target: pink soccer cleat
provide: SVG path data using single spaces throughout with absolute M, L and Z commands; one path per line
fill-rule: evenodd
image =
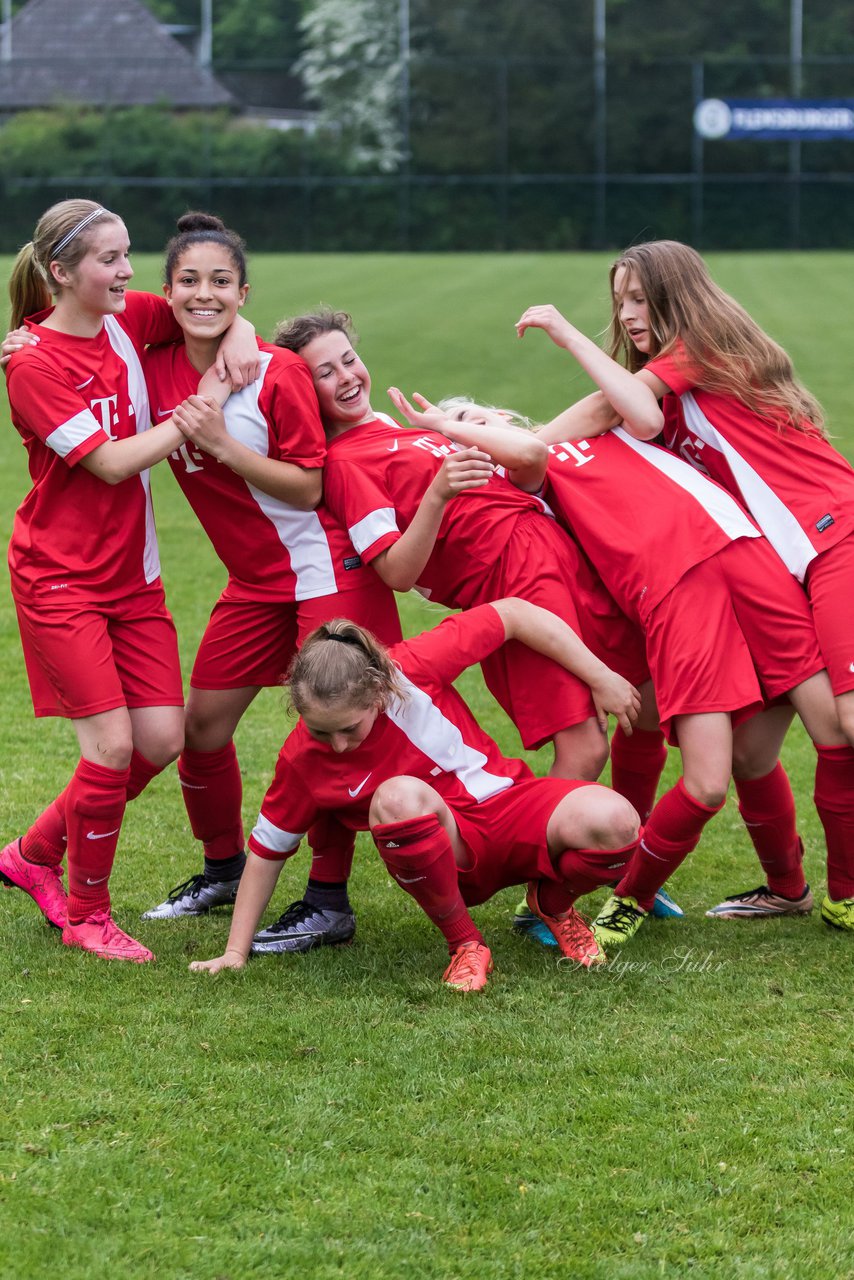
M 77 924 L 67 923 L 63 931 L 62 940 L 66 946 L 81 948 L 105 959 L 130 961 L 136 963 L 144 963 L 156 959 L 152 952 L 120 929 L 106 910 L 94 913 L 85 920 Z
M 454 989 L 467 992 L 481 990 L 486 986 L 487 979 L 493 968 L 491 953 L 485 944 L 475 941 L 469 941 L 461 944 L 452 954 L 450 963 L 442 976 L 444 984 Z
M 18 887 L 32 898 L 50 925 L 62 930 L 67 924 L 67 900 L 60 868 L 29 862 L 21 853 L 21 839 L 17 838 L 0 851 L 0 881 L 9 887 Z

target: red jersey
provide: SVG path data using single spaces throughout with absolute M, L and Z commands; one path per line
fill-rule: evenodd
M 26 326 L 40 337 L 39 345 L 22 348 L 9 362 L 7 380 L 12 420 L 26 448 L 33 487 L 16 513 L 9 553 L 13 595 L 25 601 L 100 601 L 124 597 L 159 578 L 160 568 L 147 470 L 112 486 L 76 464 L 109 439 L 125 439 L 150 427 L 150 411 L 141 361 L 145 344 L 171 340 L 179 329 L 163 297 L 130 292 L 123 313 L 106 317 L 97 338 L 80 338 L 42 326 L 49 310 L 28 318 Z
M 731 495 L 662 448 L 636 440 L 620 427 L 590 440 L 550 445 L 545 495 L 556 516 L 563 519 L 584 550 L 612 597 L 629 617 L 642 623 L 689 569 L 715 554 L 736 538 L 761 536 L 758 529 Z
M 187 442 L 169 458 L 175 477 L 230 575 L 228 588 L 230 599 L 289 601 L 317 598 L 354 587 L 371 572 L 360 562 L 343 528 L 324 507 L 305 512 L 261 491 L 221 462 Z M 308 367 L 295 353 L 259 341 L 262 371 L 254 383 L 229 397 L 223 410 L 228 433 L 258 454 L 311 469 L 323 467 L 327 447 Z M 200 376 L 190 363 L 183 344 L 149 349 L 144 366 L 155 420 L 168 418 L 178 404 L 197 391 Z
M 462 448 L 436 432 L 401 427 L 388 420 L 376 420 L 347 430 L 329 443 L 324 483 L 325 503 L 347 528 L 355 550 L 368 563 L 396 542 L 409 526 L 428 487 L 446 457 Z M 507 543 L 521 514 L 533 511 L 550 514 L 541 499 L 522 492 L 496 473 L 486 486 L 459 495 L 448 502 L 432 552 L 416 586 L 421 593 L 450 607 L 468 608 L 479 601 L 480 585 Z
M 466 810 L 534 775 L 523 761 L 505 758 L 451 685 L 462 671 L 496 651 L 505 641 L 504 625 L 498 613 L 488 604 L 449 618 L 433 630 L 392 647 L 388 652 L 400 669 L 403 694 L 378 716 L 368 736 L 355 750 L 339 754 L 311 737 L 300 719 L 279 753 L 275 776 L 248 844 L 258 856 L 282 860 L 295 851 L 303 835 L 322 813 L 333 811 L 344 826 L 354 831 L 367 830 L 371 799 L 380 783 L 404 774 L 425 780 L 454 810 Z
M 802 582 L 814 557 L 854 532 L 854 469 L 815 428 L 795 429 L 770 415 L 763 417 L 732 396 L 706 391 L 699 383 L 699 373 L 691 368 L 678 348 L 673 353 L 650 360 L 645 367 L 668 385 L 673 394 L 664 397 L 665 443 L 696 468 L 707 473 L 741 499 L 789 569 Z

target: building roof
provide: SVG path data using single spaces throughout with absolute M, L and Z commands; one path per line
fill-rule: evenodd
M 187 50 L 160 27 L 158 20 L 140 0 L 30 0 L 11 21 L 11 58 L 0 59 L 0 111 L 9 112 L 73 101 L 100 106 L 126 106 L 164 103 L 183 108 L 234 105 L 234 99 L 205 68 L 199 66 Z

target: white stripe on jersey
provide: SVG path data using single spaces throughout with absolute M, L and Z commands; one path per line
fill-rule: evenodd
M 103 435 L 103 428 L 90 410 L 81 410 L 78 414 L 54 429 L 46 438 L 45 443 L 62 458 L 67 457 L 73 450 L 96 434 Z
M 261 813 L 258 818 L 257 823 L 251 834 L 258 844 L 272 852 L 280 853 L 286 855 L 296 850 L 305 833 L 292 833 L 277 827 Z
M 619 426 L 611 433 L 620 439 L 634 451 L 692 496 L 718 526 L 734 540 L 743 537 L 760 537 L 761 533 L 750 520 L 735 499 L 722 487 L 712 482 L 686 462 L 661 448 L 635 438 Z
M 395 700 L 386 711 L 386 715 L 404 734 L 415 747 L 446 772 L 454 774 L 465 789 L 478 803 L 514 785 L 512 778 L 491 773 L 483 768 L 488 759 L 483 753 L 466 743 L 459 728 L 444 715 L 425 692 L 401 674 L 400 679 L 405 691 L 405 701 Z
M 295 600 L 309 599 L 334 593 L 338 590 L 327 535 L 316 512 L 299 510 L 247 483 L 247 488 L 261 511 L 272 524 L 281 543 L 288 552 L 292 571 L 296 579 Z M 265 375 L 272 359 L 271 352 L 260 352 L 261 374 L 257 380 L 229 398 L 223 410 L 228 433 L 261 457 L 269 457 L 269 425 L 259 407 L 259 398 Z
M 818 553 L 793 514 L 743 456 L 719 433 L 700 408 L 691 392 L 685 392 L 680 398 L 687 427 L 700 440 L 723 454 L 750 511 L 766 537 L 792 574 L 800 581 L 804 580 L 809 565 Z
M 105 321 L 105 330 L 111 346 L 127 367 L 128 390 L 135 417 L 135 427 L 137 435 L 150 428 L 150 407 L 142 365 L 132 341 L 114 316 L 106 316 Z M 150 485 L 150 473 L 147 469 L 139 473 L 145 500 L 145 537 L 143 557 L 143 570 L 146 582 L 150 583 L 158 579 L 161 571 Z
M 396 511 L 394 506 L 373 511 L 348 529 L 350 539 L 356 552 L 361 555 L 381 537 L 390 532 L 399 533 L 399 529 L 396 521 Z

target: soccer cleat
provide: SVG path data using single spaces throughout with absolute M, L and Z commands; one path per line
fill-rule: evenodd
M 599 944 L 607 948 L 619 947 L 632 938 L 641 926 L 648 913 L 638 905 L 637 900 L 631 897 L 621 897 L 613 894 L 603 906 L 592 925 L 592 930 Z
M 461 943 L 452 955 L 450 962 L 443 975 L 443 983 L 456 990 L 464 992 L 478 991 L 484 988 L 487 983 L 488 975 L 494 970 L 490 951 L 484 943 L 473 941 Z
M 64 928 L 67 922 L 67 901 L 60 868 L 28 862 L 21 852 L 21 841 L 19 837 L 0 851 L 0 881 L 9 887 L 20 888 L 32 898 L 49 924 L 58 929 Z
M 277 921 L 256 933 L 251 946 L 251 954 L 267 954 L 305 952 L 322 945 L 344 945 L 352 942 L 356 929 L 355 915 L 352 910 L 335 911 L 314 906 L 303 900 L 298 900 L 290 905 Z
M 240 882 L 240 878 L 224 881 L 207 881 L 204 875 L 200 873 L 179 885 L 169 893 L 165 901 L 142 914 L 141 919 L 146 920 L 169 919 L 188 916 L 198 916 L 208 913 L 214 906 L 234 904 Z
M 559 944 L 551 931 L 538 916 L 531 912 L 524 898 L 516 907 L 513 918 L 512 927 L 517 932 L 531 938 L 544 946 L 555 947 Z
M 821 907 L 821 919 L 828 925 L 839 930 L 854 932 L 854 898 L 848 898 L 836 901 L 825 895 Z
M 652 911 L 653 916 L 657 918 L 684 918 L 684 911 L 669 895 L 664 889 L 660 889 L 656 894 Z
M 540 906 L 538 892 L 538 883 L 534 881 L 528 883 L 526 900 L 529 908 L 552 933 L 563 956 L 586 968 L 606 963 L 607 957 L 590 927 L 579 913 L 572 907 L 556 916 L 548 913 Z
M 107 911 L 99 911 L 77 924 L 67 923 L 62 933 L 62 941 L 67 946 L 80 948 L 105 959 L 144 963 L 156 959 L 151 951 L 120 929 Z
M 813 908 L 813 896 L 808 885 L 801 896 L 795 899 L 789 898 L 776 894 L 763 884 L 752 890 L 730 895 L 727 899 L 705 912 L 706 917 L 730 920 L 809 914 Z

